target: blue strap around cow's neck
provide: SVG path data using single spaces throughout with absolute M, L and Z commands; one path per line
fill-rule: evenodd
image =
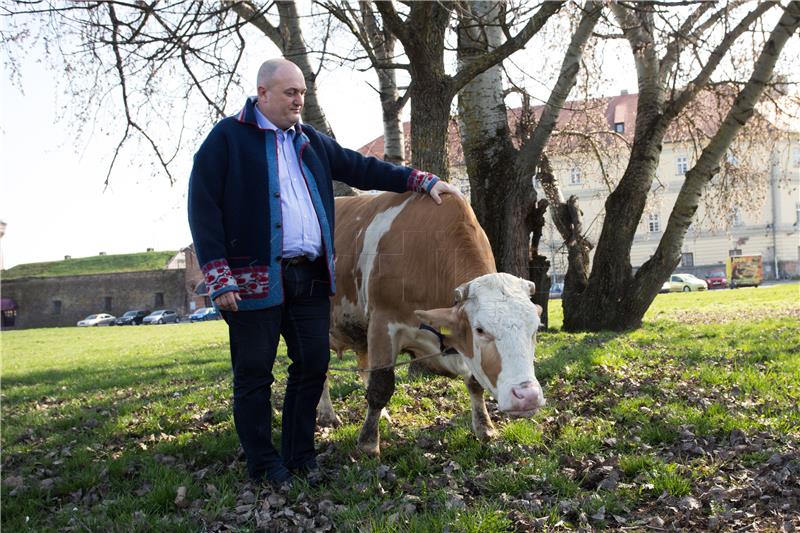
M 437 330 L 431 326 L 425 323 L 421 323 L 418 329 L 429 331 L 433 333 L 438 337 L 440 346 L 440 350 L 442 353 L 442 355 L 449 355 L 456 354 L 459 352 L 454 348 L 450 347 L 446 347 L 444 343 L 444 336 Z

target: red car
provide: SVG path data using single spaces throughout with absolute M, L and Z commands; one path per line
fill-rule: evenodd
M 704 277 L 710 290 L 715 289 L 720 289 L 727 288 L 728 284 L 726 277 L 724 272 L 718 271 L 706 274 Z

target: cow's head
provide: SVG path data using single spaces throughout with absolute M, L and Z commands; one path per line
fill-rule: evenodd
M 514 416 L 530 416 L 545 403 L 541 387 L 535 375 L 534 366 L 536 335 L 540 322 L 541 307 L 533 304 L 530 299 L 536 289 L 534 283 L 505 273 L 496 273 L 481 276 L 455 289 L 455 304 L 449 308 L 415 311 L 416 316 L 422 321 L 440 329 L 444 337 L 444 344 L 458 350 L 478 382 L 497 399 L 499 409 Z

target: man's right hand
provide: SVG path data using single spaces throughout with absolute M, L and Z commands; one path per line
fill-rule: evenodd
M 230 291 L 222 294 L 214 299 L 214 304 L 221 310 L 234 312 L 238 311 L 238 307 L 237 302 L 242 300 L 237 291 Z

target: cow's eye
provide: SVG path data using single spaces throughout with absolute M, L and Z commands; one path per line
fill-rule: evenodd
M 480 327 L 476 327 L 476 332 L 480 335 L 484 335 L 485 333 L 484 329 Z

